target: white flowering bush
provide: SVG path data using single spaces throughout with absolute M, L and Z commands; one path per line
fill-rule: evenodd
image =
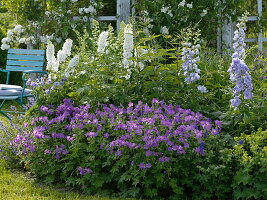
M 2 38 L 1 43 L 2 43 L 1 48 L 2 50 L 6 50 L 17 45 L 18 44 L 27 44 L 34 43 L 34 38 L 32 37 L 25 37 L 25 29 L 21 26 L 23 25 L 16 25 L 13 30 L 8 30 L 7 33 L 7 37 Z
M 221 20 L 224 18 L 232 18 L 234 21 L 241 11 L 240 6 L 243 2 L 243 0 L 238 0 L 234 1 L 228 0 L 224 1 L 202 0 L 154 0 L 152 4 L 150 0 L 137 0 L 135 5 L 138 15 L 138 21 L 143 23 L 143 28 L 144 32 L 152 32 L 156 34 L 162 34 L 167 35 L 172 34 L 176 34 L 182 29 L 190 26 L 201 30 L 202 34 L 202 38 L 205 38 L 209 44 L 215 46 L 216 42 L 217 29 L 220 25 Z
M 7 8 L 9 12 L 14 13 L 19 16 L 17 22 L 21 24 L 25 33 L 23 37 L 17 34 L 17 40 L 9 41 L 5 41 L 5 44 L 3 46 L 4 49 L 8 48 L 8 45 L 12 45 L 22 43 L 38 48 L 44 47 L 47 43 L 47 41 L 52 41 L 56 46 L 60 46 L 61 43 L 68 38 L 72 38 L 76 36 L 72 29 L 81 30 L 85 29 L 90 30 L 91 26 L 91 19 L 97 15 L 99 10 L 104 7 L 102 0 L 90 1 L 82 0 L 78 1 L 74 0 L 45 1 L 41 0 L 34 0 L 19 2 L 21 1 L 12 1 L 12 2 L 4 0 L 2 5 Z

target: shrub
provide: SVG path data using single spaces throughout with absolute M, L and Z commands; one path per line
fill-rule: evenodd
M 208 164 L 205 156 L 208 152 L 204 148 L 215 141 L 221 129 L 221 121 L 213 122 L 199 113 L 195 113 L 188 109 L 183 109 L 179 106 L 168 105 L 153 98 L 151 106 L 140 101 L 138 104 L 129 103 L 128 107 L 109 105 L 100 105 L 95 111 L 88 105 L 74 106 L 71 100 L 65 99 L 63 104 L 56 106 L 40 106 L 40 116 L 35 118 L 26 125 L 29 130 L 18 134 L 12 143 L 19 151 L 27 167 L 47 183 L 58 182 L 77 187 L 88 193 L 103 192 L 109 193 L 120 192 L 122 196 L 142 196 L 148 198 L 169 196 L 175 198 L 190 197 L 192 190 L 201 191 L 200 186 L 196 185 L 203 181 L 197 166 L 203 167 Z M 215 189 L 211 187 L 205 196 L 213 197 Z M 194 176 L 199 174 L 198 179 Z
M 205 39 L 209 44 L 209 46 L 215 47 L 216 45 L 217 28 L 221 25 L 222 21 L 226 19 L 228 20 L 231 19 L 235 21 L 237 17 L 242 13 L 243 8 L 242 4 L 248 1 L 238 0 L 233 1 L 229 0 L 224 1 L 202 0 L 192 0 L 188 1 L 184 0 L 168 0 L 164 1 L 158 0 L 153 1 L 153 5 L 149 0 L 137 0 L 135 5 L 139 21 L 144 22 L 143 26 L 145 33 L 150 31 L 156 34 L 175 34 L 185 27 L 191 26 L 200 29 L 203 33 L 201 37 Z M 237 12 L 233 12 L 234 9 Z
M 262 199 L 266 198 L 267 194 L 267 134 L 267 130 L 263 131 L 261 129 L 249 135 L 247 134 L 243 134 L 239 137 L 235 137 L 236 143 L 235 147 L 234 145 L 233 153 L 235 157 L 239 163 L 238 169 L 234 177 L 233 187 L 234 191 L 234 197 L 237 199 Z

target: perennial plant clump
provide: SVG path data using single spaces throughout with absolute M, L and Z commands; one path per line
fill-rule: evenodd
M 89 104 L 75 107 L 70 99 L 65 99 L 63 104 L 57 107 L 41 105 L 40 110 L 42 114 L 25 124 L 26 131 L 18 134 L 11 144 L 15 146 L 25 160 L 36 174 L 40 177 L 45 178 L 50 177 L 54 181 L 62 181 L 66 183 L 72 180 L 70 184 L 79 185 L 80 178 L 86 190 L 92 187 L 96 189 L 103 188 L 108 183 L 113 182 L 118 190 L 126 190 L 133 187 L 138 186 L 141 193 L 143 192 L 141 179 L 138 182 L 130 184 L 125 180 L 119 180 L 122 175 L 129 174 L 129 179 L 134 179 L 135 174 L 138 170 L 142 179 L 146 173 L 150 174 L 149 170 L 159 173 L 162 171 L 170 176 L 179 172 L 173 172 L 172 168 L 180 169 L 184 159 L 191 162 L 185 158 L 198 156 L 205 157 L 205 143 L 208 138 L 215 137 L 220 133 L 222 126 L 220 121 L 213 121 L 207 118 L 200 113 L 196 113 L 188 109 L 184 109 L 179 106 L 168 105 L 161 101 L 153 98 L 151 106 L 140 101 L 137 104 L 131 103 L 126 107 L 111 105 L 102 105 L 94 111 Z M 101 180 L 107 173 L 110 174 L 100 185 L 94 185 L 96 179 Z M 40 162 L 46 162 L 46 166 L 56 165 L 49 169 L 38 164 Z M 128 186 L 121 187 L 121 181 L 127 183 Z M 177 193 L 174 189 L 171 193 Z

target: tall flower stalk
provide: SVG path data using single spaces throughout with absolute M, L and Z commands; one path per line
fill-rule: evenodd
M 99 36 L 98 43 L 98 47 L 97 51 L 98 53 L 102 53 L 102 54 L 106 52 L 106 49 L 108 45 L 108 40 L 109 32 L 107 31 L 103 31 Z
M 68 39 L 64 42 L 62 50 L 59 50 L 57 53 L 57 59 L 55 56 L 55 49 L 54 45 L 50 42 L 48 42 L 47 49 L 46 49 L 47 67 L 48 71 L 57 72 L 58 72 L 60 64 L 66 61 L 67 57 L 71 55 L 72 43 L 74 42 L 70 39 Z
M 237 29 L 234 34 L 234 39 L 233 37 L 234 42 L 233 46 L 234 52 L 232 56 L 232 62 L 230 68 L 229 67 L 228 71 L 230 74 L 230 80 L 235 83 L 235 85 L 232 92 L 233 92 L 233 97 L 231 100 L 231 105 L 237 108 L 241 103 L 242 95 L 243 93 L 243 98 L 246 99 L 251 99 L 253 98 L 253 94 L 252 92 L 253 88 L 251 76 L 249 73 L 249 69 L 244 60 L 245 58 L 245 45 L 246 47 L 245 41 L 246 33 L 245 35 L 247 17 L 243 16 L 240 20 L 240 21 L 237 25 Z
M 124 68 L 126 68 L 128 74 L 127 74 L 125 78 L 128 79 L 130 78 L 131 72 L 130 66 L 134 63 L 133 62 L 132 60 L 128 60 L 132 57 L 133 57 L 133 50 L 134 46 L 133 31 L 132 26 L 131 24 L 127 24 L 124 30 L 124 34 L 123 49 L 123 64 Z
M 200 74 L 200 70 L 198 67 L 197 62 L 201 61 L 200 60 L 199 55 L 198 57 L 200 45 L 199 44 L 193 45 L 191 43 L 187 42 L 188 43 L 183 43 L 182 55 L 183 65 L 182 63 L 182 68 L 184 72 L 185 79 L 184 79 L 187 84 L 193 83 L 194 82 L 201 78 L 200 77 L 199 72 Z

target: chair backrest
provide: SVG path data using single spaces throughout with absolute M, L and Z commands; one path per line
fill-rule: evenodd
M 45 50 L 25 49 L 8 49 L 7 59 L 6 70 L 13 71 L 21 71 L 30 70 L 43 71 L 45 66 Z

